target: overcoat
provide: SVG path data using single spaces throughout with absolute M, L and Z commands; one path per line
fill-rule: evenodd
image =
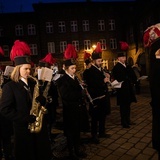
M 0 113 L 8 119 L 12 121 L 13 121 L 13 126 L 14 130 L 15 142 L 14 140 L 15 146 L 15 154 L 16 160 L 46 160 L 50 160 L 51 158 L 51 149 L 49 140 L 48 136 L 48 132 L 45 124 L 44 124 L 40 133 L 30 133 L 30 131 L 28 128 L 28 123 L 27 118 L 30 114 L 30 110 L 32 105 L 32 101 L 31 96 L 33 92 L 34 86 L 34 85 L 36 85 L 29 81 L 30 91 L 26 89 L 25 83 L 20 80 L 18 83 L 11 81 L 7 83 L 3 86 L 2 97 L 0 103 Z
M 64 132 L 67 130 L 74 131 L 72 132 L 85 129 L 84 130 L 88 128 L 88 119 L 87 112 L 84 100 L 83 101 L 82 89 L 78 82 L 77 78 L 73 79 L 68 75 L 65 73 L 57 82 L 58 87 L 62 102 L 63 106 L 63 116 Z
M 159 95 L 160 85 L 160 59 L 156 59 L 155 54 L 158 49 L 159 49 L 160 43 L 160 39 L 157 39 L 151 46 L 149 57 L 150 61 L 150 69 L 149 80 L 150 84 L 151 98 L 151 104 L 150 102 L 152 109 L 152 142 L 153 148 L 160 152 L 160 118 L 160 99 Z
M 97 115 L 98 113 L 100 114 L 96 116 L 99 116 L 106 115 L 110 114 L 110 100 L 108 90 L 107 84 L 104 83 L 104 80 L 105 76 L 103 72 L 103 70 L 99 70 L 99 69 L 92 65 L 88 70 L 86 76 L 83 78 L 86 78 L 85 81 L 86 82 L 88 91 L 92 99 L 105 95 L 106 96 L 102 99 L 98 99 L 94 101 L 93 100 L 94 105 L 98 105 L 100 107 L 97 107 Z M 91 113 L 92 112 L 92 108 L 90 108 Z
M 114 67 L 112 70 L 112 74 L 113 78 L 119 82 L 122 82 L 123 81 L 121 88 L 118 88 L 117 91 L 117 105 L 130 104 L 132 102 L 137 102 L 135 95 L 135 93 L 133 87 L 133 86 L 137 79 L 135 74 L 133 70 L 130 66 L 127 65 L 126 67 L 122 65 L 122 64 L 118 62 Z

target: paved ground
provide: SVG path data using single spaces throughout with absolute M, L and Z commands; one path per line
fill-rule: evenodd
M 141 94 L 137 95 L 136 95 L 138 102 L 136 103 L 132 103 L 131 108 L 131 120 L 137 124 L 130 127 L 132 128 L 126 129 L 122 128 L 120 124 L 120 119 L 119 108 L 116 104 L 116 100 L 115 96 L 111 97 L 111 104 L 112 108 L 111 115 L 106 118 L 106 133 L 111 134 L 111 138 L 104 138 L 100 139 L 100 144 L 95 145 L 97 144 L 86 143 L 84 146 L 86 151 L 88 155 L 84 160 L 158 160 L 158 156 L 156 151 L 152 149 L 151 137 L 152 119 L 151 108 L 149 104 L 150 100 L 149 86 L 147 80 L 143 80 L 141 84 Z M 90 133 L 87 133 L 83 134 L 82 132 L 82 137 L 90 137 Z M 63 140 L 62 142 L 62 147 L 63 145 Z

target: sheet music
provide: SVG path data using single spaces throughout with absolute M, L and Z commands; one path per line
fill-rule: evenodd
M 6 66 L 4 74 L 4 76 L 10 76 L 12 72 L 14 69 L 14 67 L 12 66 Z
M 118 80 L 113 80 L 115 81 L 111 82 L 111 86 L 114 88 L 121 88 L 121 86 L 123 82 L 124 81 L 120 82 L 116 81 Z

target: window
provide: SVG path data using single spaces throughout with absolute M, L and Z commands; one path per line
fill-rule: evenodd
M 31 55 L 38 55 L 37 46 L 37 44 L 30 44 L 29 47 L 30 45 Z
M 16 25 L 15 28 L 15 32 L 16 36 L 23 36 L 23 26 L 21 25 Z
M 64 53 L 65 50 L 67 46 L 67 42 L 65 41 L 61 41 L 60 44 L 60 53 Z
M 84 50 L 90 50 L 91 48 L 91 41 L 89 40 L 84 40 Z
M 105 29 L 105 24 L 104 20 L 98 20 L 98 30 L 100 31 L 104 31 Z
M 53 42 L 48 42 L 48 52 L 51 53 L 55 53 L 55 43 Z
M 77 32 L 78 30 L 78 28 L 77 21 L 72 21 L 70 22 L 71 26 L 71 32 Z
M 9 46 L 7 45 L 3 45 L 3 48 L 2 46 L 4 53 L 4 57 L 9 57 L 10 53 Z
M 88 20 L 84 20 L 82 21 L 83 31 L 89 31 L 89 21 Z
M 60 21 L 58 24 L 60 34 L 61 33 L 62 33 L 66 32 L 66 28 L 65 23 L 64 21 Z
M 28 35 L 36 35 L 36 29 L 34 24 L 29 24 L 28 27 Z
M 109 21 L 109 30 L 115 30 L 115 20 L 111 19 Z
M 46 22 L 46 33 L 53 33 L 53 22 Z
M 4 35 L 4 30 L 2 26 L 0 26 L 0 37 L 3 37 Z
M 110 39 L 110 48 L 113 49 L 117 49 L 117 43 L 116 39 Z
M 106 50 L 107 48 L 106 44 L 106 40 L 104 39 L 100 39 L 101 47 L 102 50 Z
M 76 51 L 79 51 L 79 41 L 75 41 L 77 40 L 73 41 L 72 42 L 73 46 L 75 47 Z

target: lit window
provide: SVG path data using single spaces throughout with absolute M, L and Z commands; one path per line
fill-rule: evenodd
M 15 32 L 16 36 L 23 36 L 23 26 L 21 25 L 16 25 L 15 28 Z
M 91 48 L 91 41 L 89 40 L 84 40 L 84 50 L 90 50 Z
M 48 52 L 51 53 L 55 53 L 55 43 L 53 42 L 48 42 Z
M 66 28 L 65 23 L 64 21 L 59 21 L 58 25 L 59 29 L 59 32 L 62 33 L 66 32 Z
M 53 33 L 53 22 L 46 22 L 46 33 Z
M 29 44 L 31 52 L 31 55 L 38 55 L 37 44 Z
M 34 24 L 29 24 L 28 27 L 28 35 L 36 35 L 36 29 Z
M 89 20 L 84 20 L 82 21 L 83 31 L 89 31 Z
M 98 30 L 100 31 L 104 31 L 105 29 L 105 21 L 103 20 L 98 20 Z
M 77 32 L 78 30 L 78 28 L 77 21 L 72 21 L 70 22 L 71 24 L 71 32 Z
M 79 51 L 79 41 L 75 40 L 76 41 L 72 41 L 72 45 L 75 47 L 76 51 Z
M 109 30 L 115 30 L 115 20 L 111 19 L 109 21 Z
M 117 40 L 115 39 L 110 39 L 110 48 L 113 49 L 117 49 Z
M 61 41 L 60 44 L 60 53 L 64 53 L 65 50 L 67 46 L 67 42 L 65 41 Z
M 106 50 L 107 48 L 106 44 L 106 40 L 104 39 L 100 39 L 101 47 L 102 50 Z

